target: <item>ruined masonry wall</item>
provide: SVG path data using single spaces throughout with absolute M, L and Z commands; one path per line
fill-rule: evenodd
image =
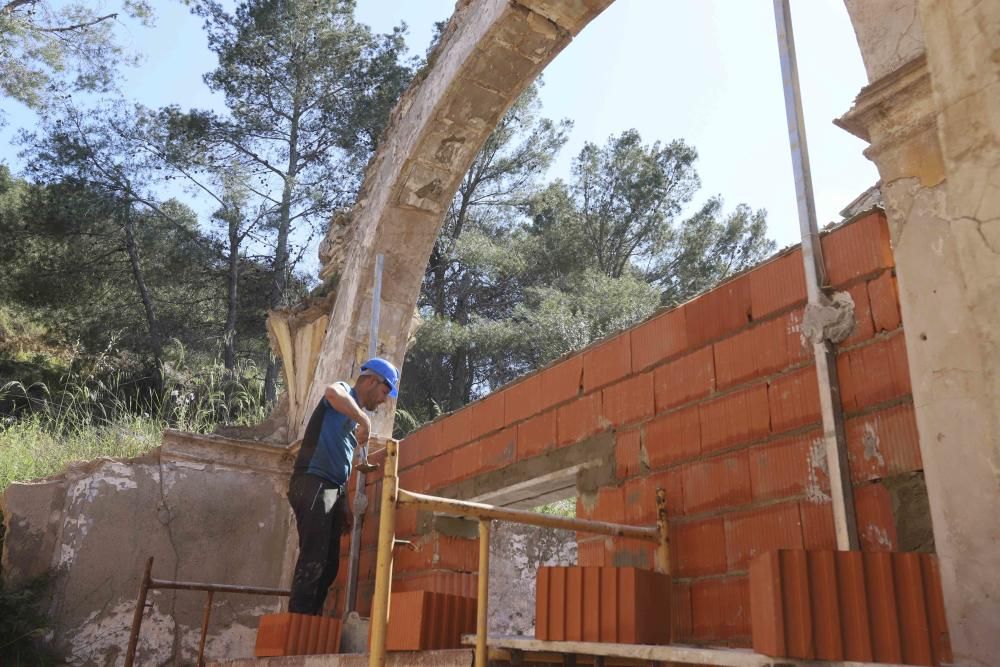
M 44 604 L 49 629 L 44 641 L 70 665 L 123 665 L 139 587 L 147 557 L 154 556 L 153 577 L 159 579 L 279 587 L 290 516 L 283 492 L 287 484 L 282 449 L 210 436 L 166 432 L 162 447 L 141 458 L 122 461 L 103 459 L 75 465 L 62 474 L 37 482 L 10 485 L 0 499 L 7 528 L 3 554 L 4 586 L 15 587 L 40 575 L 48 575 Z M 138 645 L 137 664 L 193 664 L 196 658 L 206 594 L 198 591 L 153 590 L 149 596 Z M 215 595 L 205 654 L 210 659 L 252 657 L 259 615 L 278 610 L 282 598 L 229 594 Z
M 529 461 L 556 463 L 559 451 L 602 439 L 613 441 L 613 471 L 597 492 L 579 495 L 576 514 L 582 518 L 637 524 L 653 524 L 655 487 L 666 487 L 672 542 L 672 566 L 676 581 L 673 609 L 678 641 L 745 646 L 750 641 L 747 564 L 758 552 L 778 548 L 836 548 L 814 364 L 798 333 L 806 298 L 800 249 L 795 248 L 679 307 L 557 362 L 411 434 L 400 445 L 401 487 L 459 497 L 464 482 Z M 888 228 L 883 215 L 876 211 L 838 228 L 821 239 L 830 283 L 854 300 L 856 327 L 837 355 L 859 532 L 864 550 L 933 550 Z M 398 516 L 398 536 L 421 544 L 420 552 L 396 549 L 393 590 L 424 589 L 475 595 L 476 533 L 447 532 L 411 510 Z M 652 565 L 651 545 L 580 534 L 579 565 Z M 370 504 L 364 527 L 359 605 L 365 613 L 374 569 L 380 480 L 374 477 L 367 488 Z

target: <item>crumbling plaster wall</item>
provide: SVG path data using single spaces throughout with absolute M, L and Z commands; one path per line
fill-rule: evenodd
M 167 433 L 162 447 L 146 456 L 128 461 L 98 460 L 70 467 L 65 473 L 36 483 L 11 485 L 2 497 L 7 529 L 2 562 L 5 585 L 15 586 L 41 574 L 49 577 L 44 603 L 50 621 L 45 641 L 71 665 L 122 665 L 146 558 L 154 557 L 153 578 L 278 587 L 289 524 L 281 449 L 189 434 Z M 201 592 L 155 590 L 150 593 L 151 606 L 144 618 L 138 646 L 137 664 L 193 664 L 197 649 L 206 594 Z M 216 595 L 205 655 L 217 657 L 251 656 L 259 615 L 278 609 L 280 597 Z
M 918 429 L 955 658 L 958 664 L 991 665 L 1000 651 L 1000 637 L 994 632 L 1000 613 L 1000 524 L 995 520 L 1000 510 L 1000 66 L 1000 4 L 973 0 L 897 0 L 874 3 L 847 1 L 871 81 L 840 124 L 872 144 L 865 152 L 880 170 L 899 276 L 901 306 L 906 328 Z M 885 41 L 880 48 L 869 43 L 880 32 Z

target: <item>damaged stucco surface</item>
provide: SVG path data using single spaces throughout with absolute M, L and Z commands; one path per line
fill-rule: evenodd
M 575 565 L 577 561 L 577 546 L 575 532 L 556 530 L 506 522 L 493 522 L 491 533 L 489 621 L 488 630 L 491 635 L 533 635 L 535 614 L 535 586 L 537 569 L 541 566 L 564 565 Z
M 7 524 L 3 566 L 5 585 L 14 586 L 42 573 L 50 576 L 45 602 L 50 623 L 45 641 L 71 665 L 112 665 L 123 664 L 138 588 L 147 557 L 154 557 L 153 577 L 160 579 L 279 587 L 289 519 L 280 449 L 261 447 L 252 452 L 224 439 L 168 433 L 163 447 L 147 456 L 127 461 L 99 460 L 71 467 L 66 473 L 35 484 L 12 484 L 4 494 L 3 509 Z M 151 606 L 144 617 L 137 656 L 138 664 L 190 664 L 196 654 L 205 599 L 202 592 L 155 590 L 150 595 Z M 278 609 L 280 598 L 216 594 L 206 652 L 211 657 L 251 656 L 258 617 Z

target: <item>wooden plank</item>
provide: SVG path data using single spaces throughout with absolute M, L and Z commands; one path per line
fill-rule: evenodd
M 520 650 L 526 654 L 533 653 L 562 654 L 569 653 L 592 656 L 614 657 L 650 661 L 665 661 L 685 664 L 708 665 L 723 667 L 905 667 L 899 664 L 873 663 L 848 661 L 842 662 L 815 661 L 775 658 L 740 649 L 715 649 L 676 645 L 667 646 L 635 645 L 588 642 L 563 642 L 545 641 L 524 637 L 507 637 L 489 636 L 487 644 L 492 649 Z M 474 644 L 476 635 L 463 635 L 463 644 Z M 525 655 L 526 660 L 532 660 L 533 656 Z

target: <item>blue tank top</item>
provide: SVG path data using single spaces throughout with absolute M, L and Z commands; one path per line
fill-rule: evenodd
M 307 426 L 294 468 L 295 473 L 308 473 L 322 478 L 335 485 L 345 485 L 350 475 L 353 457 L 357 442 L 354 432 L 356 422 L 334 409 L 324 397 L 320 401 L 313 413 Z M 348 390 L 353 399 L 357 400 L 356 392 L 344 381 L 337 384 Z

